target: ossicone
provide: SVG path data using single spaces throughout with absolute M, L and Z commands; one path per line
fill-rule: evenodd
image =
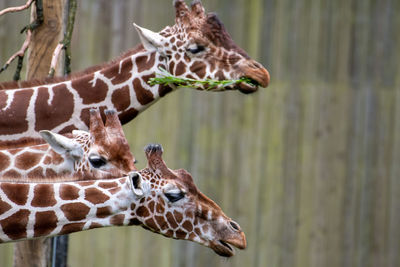
M 116 110 L 112 109 L 107 109 L 104 111 L 106 118 L 105 127 L 108 135 L 109 134 L 116 136 L 119 136 L 125 138 L 124 136 L 125 136 L 122 129 L 122 126 L 117 113 Z
M 196 17 L 205 17 L 205 10 L 200 0 L 194 0 L 191 4 L 191 13 Z
M 90 109 L 90 122 L 89 129 L 90 127 L 90 132 L 95 141 L 97 140 L 97 141 L 105 138 L 105 127 L 99 109 Z
M 148 163 L 148 167 L 154 171 L 158 171 L 160 172 L 162 176 L 167 176 L 171 179 L 174 175 L 164 162 L 162 158 L 163 150 L 162 146 L 159 144 L 150 144 L 145 147 L 144 151 L 147 158 Z
M 190 11 L 188 7 L 185 2 L 186 1 L 180 0 L 174 0 L 175 13 L 175 19 L 176 23 L 180 23 L 184 24 L 189 22 L 189 15 Z

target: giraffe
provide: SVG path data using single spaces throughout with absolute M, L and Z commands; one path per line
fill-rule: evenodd
M 22 180 L 39 179 L 47 179 L 54 181 L 61 179 L 87 180 L 92 179 L 121 177 L 137 169 L 134 165 L 135 160 L 130 151 L 129 146 L 124 134 L 118 117 L 115 110 L 105 110 L 106 122 L 104 126 L 99 110 L 93 109 L 90 112 L 90 132 L 79 130 L 73 131 L 71 138 L 45 130 L 40 132 L 41 136 L 49 143 L 29 145 L 5 150 L 0 150 L 0 181 L 6 179 Z
M 188 240 L 196 242 L 211 248 L 219 255 L 227 257 L 233 256 L 235 252 L 233 246 L 243 250 L 246 246 L 245 235 L 238 224 L 225 215 L 221 208 L 214 202 L 199 191 L 189 173 L 183 169 L 175 170 L 169 169 L 162 158 L 163 151 L 161 145 L 147 145 L 145 151 L 148 163 L 146 168 L 139 171 L 131 172 L 129 176 L 113 179 L 47 183 L 0 182 L 0 242 L 9 242 L 40 237 L 60 235 L 101 227 L 128 225 L 138 225 L 148 230 L 171 238 Z
M 251 78 L 254 85 L 243 83 L 229 86 L 223 90 L 238 90 L 244 93 L 251 93 L 257 91 L 259 86 L 266 87 L 269 82 L 269 73 L 262 65 L 249 57 L 246 52 L 236 45 L 216 15 L 212 13 L 206 13 L 200 1 L 194 1 L 189 8 L 183 0 L 175 0 L 174 4 L 176 12 L 175 25 L 166 27 L 158 33 L 135 25 L 141 41 L 140 45 L 107 64 L 92 67 L 86 70 L 67 77 L 49 78 L 42 80 L 31 80 L 23 82 L 9 82 L 0 84 L 0 111 L 0 145 L 6 144 L 39 137 L 39 130 L 50 130 L 56 133 L 68 133 L 75 129 L 87 130 L 89 125 L 89 110 L 94 107 L 103 110 L 107 108 L 116 109 L 122 124 L 127 123 L 152 104 L 168 93 L 179 88 L 173 84 L 167 85 L 148 85 L 149 79 L 156 76 L 162 68 L 179 77 L 201 79 L 237 79 L 241 77 Z M 206 89 L 200 86 L 194 89 L 202 90 Z

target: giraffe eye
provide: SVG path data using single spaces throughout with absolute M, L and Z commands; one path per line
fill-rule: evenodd
M 100 156 L 96 155 L 90 155 L 89 157 L 89 161 L 91 165 L 95 168 L 99 168 L 105 165 L 106 165 L 107 162 L 106 159 Z
M 205 50 L 205 47 L 201 45 L 196 45 L 194 46 L 189 48 L 186 50 L 193 54 L 196 54 L 201 52 Z
M 175 202 L 183 198 L 184 198 L 184 193 L 181 191 L 177 192 L 173 192 L 165 193 L 165 195 L 168 199 L 171 202 Z

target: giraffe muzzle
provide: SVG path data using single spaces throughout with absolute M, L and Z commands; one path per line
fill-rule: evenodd
M 210 246 L 218 255 L 225 257 L 231 257 L 235 255 L 235 251 L 234 247 L 238 248 L 239 249 L 244 249 L 247 247 L 247 243 L 245 235 L 241 230 L 235 230 L 234 234 L 227 238 L 219 239 L 218 241 L 214 241 Z
M 255 61 L 250 61 L 243 65 L 242 64 L 241 70 L 242 68 L 244 75 L 242 76 L 251 79 L 251 83 L 247 83 L 243 82 L 238 85 L 238 87 L 239 91 L 245 94 L 247 94 L 252 93 L 257 91 L 259 86 L 263 87 L 267 87 L 269 85 L 270 79 L 270 75 L 267 69 L 266 69 L 259 63 Z

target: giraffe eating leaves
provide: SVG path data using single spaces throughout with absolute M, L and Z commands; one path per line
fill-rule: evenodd
M 0 143 L 15 142 L 24 138 L 38 138 L 40 130 L 50 130 L 56 133 L 68 133 L 75 129 L 87 130 L 89 125 L 89 110 L 94 107 L 102 109 L 111 108 L 116 109 L 122 124 L 127 123 L 161 97 L 177 88 L 175 84 L 164 85 L 148 83 L 151 78 L 155 78 L 161 68 L 178 77 L 194 79 L 235 80 L 247 77 L 252 83 L 243 82 L 229 86 L 223 89 L 239 90 L 244 93 L 251 93 L 257 91 L 259 85 L 265 87 L 269 84 L 269 73 L 261 64 L 251 59 L 246 52 L 236 45 L 215 14 L 205 12 L 200 1 L 194 1 L 190 8 L 181 0 L 176 0 L 174 4 L 176 12 L 175 25 L 166 27 L 158 33 L 135 25 L 140 37 L 142 44 L 108 64 L 93 67 L 68 77 L 5 83 L 0 84 L 0 111 Z M 197 84 L 194 89 L 205 90 L 204 86 Z M 222 88 L 217 88 L 213 91 L 218 91 Z
M 148 167 L 138 172 L 133 172 L 127 177 L 115 179 L 84 181 L 48 183 L 34 183 L 0 182 L 0 242 L 9 242 L 40 237 L 66 234 L 89 229 L 109 226 L 130 225 L 139 225 L 144 228 L 171 238 L 193 241 L 209 247 L 222 256 L 229 257 L 234 255 L 233 246 L 243 250 L 246 246 L 246 238 L 239 225 L 226 216 L 218 205 L 199 191 L 193 182 L 191 175 L 184 170 L 172 170 L 168 168 L 162 158 L 162 147 L 158 145 L 148 145 L 145 149 L 148 162 Z
M 74 180 L 83 180 L 121 177 L 137 169 L 134 165 L 134 157 L 130 151 L 129 146 L 124 134 L 118 117 L 115 111 L 111 110 L 105 110 L 106 122 L 104 126 L 99 110 L 92 109 L 90 112 L 90 132 L 78 130 L 73 131 L 71 139 L 67 137 L 47 131 L 41 131 L 41 135 L 49 143 L 41 144 L 34 144 L 15 148 L 0 150 L 0 180 L 29 180 L 34 178 L 41 179 L 45 178 L 52 181 L 70 178 Z

